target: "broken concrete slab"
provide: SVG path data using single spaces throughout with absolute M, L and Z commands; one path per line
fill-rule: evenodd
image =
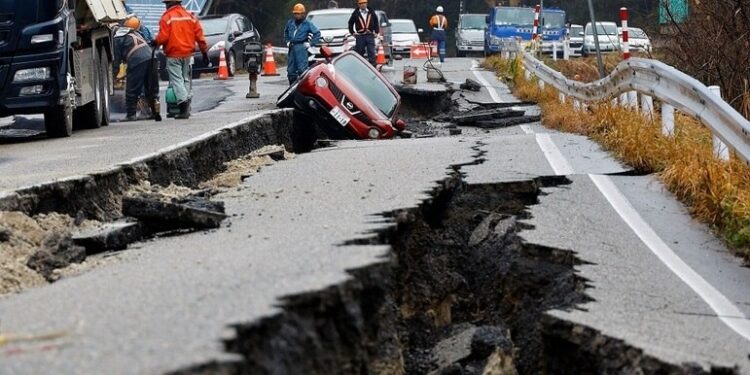
M 441 341 L 433 348 L 432 353 L 434 362 L 437 367 L 436 371 L 432 372 L 434 374 L 439 374 L 448 369 L 453 365 L 471 355 L 472 338 L 478 329 L 474 326 L 467 323 L 455 328 L 457 333 Z
M 474 230 L 471 234 L 468 243 L 469 246 L 473 247 L 481 243 L 488 238 L 497 222 L 501 220 L 504 216 L 500 214 L 496 213 L 491 213 L 486 216 Z
M 450 128 L 449 130 L 449 134 L 452 135 L 458 135 L 462 134 L 462 130 L 457 128 Z
M 454 327 L 453 334 L 439 342 L 433 349 L 431 354 L 433 358 L 436 369 L 429 373 L 434 374 L 465 374 L 469 373 L 484 374 L 499 374 L 508 375 L 517 373 L 513 363 L 514 349 L 513 343 L 510 338 L 510 332 L 507 328 L 499 326 L 475 326 L 469 323 L 464 323 Z
M 515 117 L 498 119 L 486 120 L 477 121 L 472 125 L 480 128 L 489 129 L 501 128 L 523 124 L 538 122 L 541 120 L 541 116 L 521 116 L 519 117 Z
M 266 156 L 270 157 L 273 161 L 281 161 L 286 159 L 285 154 L 286 149 L 282 146 L 277 146 L 273 147 L 267 147 L 261 152 L 255 152 L 250 155 L 256 157 L 261 157 Z
M 224 212 L 223 202 L 213 202 L 204 198 L 196 197 L 184 198 L 180 200 L 166 201 L 160 199 L 152 194 L 144 194 L 134 197 L 123 197 L 123 215 L 134 217 L 142 221 L 148 231 L 156 233 L 180 229 L 206 229 L 217 228 L 227 216 Z
M 466 81 L 459 86 L 461 90 L 467 90 L 477 92 L 481 90 L 482 86 L 480 83 L 472 79 L 468 78 L 467 77 Z
M 66 267 L 73 263 L 79 263 L 86 259 L 86 249 L 75 244 L 70 235 L 62 235 L 58 233 L 54 233 L 45 239 L 40 250 L 30 257 L 27 263 L 28 267 L 34 270 L 44 277 L 47 281 L 51 282 L 55 281 L 57 277 L 54 272 L 57 269 Z
M 108 251 L 114 251 L 126 249 L 128 245 L 144 238 L 144 232 L 140 222 L 127 218 L 110 223 L 106 223 L 100 226 L 82 231 L 78 233 L 73 234 L 72 240 L 76 245 L 84 247 L 87 255 L 92 255 Z

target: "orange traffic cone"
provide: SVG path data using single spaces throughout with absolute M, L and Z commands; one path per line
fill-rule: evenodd
M 382 42 L 381 44 L 379 44 L 377 53 L 376 58 L 376 64 L 378 65 L 382 65 L 386 63 L 386 58 Z
M 223 48 L 221 48 L 220 55 L 218 71 L 217 77 L 216 75 L 215 79 L 218 80 L 227 80 L 228 78 L 228 70 L 226 62 L 225 52 Z
M 269 43 L 266 48 L 265 59 L 263 68 L 263 72 L 262 76 L 280 76 L 277 72 L 276 64 L 273 55 L 273 51 L 272 47 Z

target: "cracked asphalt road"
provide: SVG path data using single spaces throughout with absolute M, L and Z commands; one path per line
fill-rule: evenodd
M 3 331 L 28 333 L 64 330 L 69 332 L 52 351 L 33 350 L 12 357 L 0 351 L 2 373 L 93 373 L 126 374 L 167 372 L 210 361 L 233 358 L 224 352 L 220 340 L 232 335 L 231 324 L 252 322 L 279 312 L 279 299 L 287 295 L 321 289 L 349 279 L 348 270 L 381 261 L 386 246 L 342 246 L 345 242 L 392 224 L 378 215 L 386 211 L 416 206 L 439 180 L 446 178 L 454 166 L 475 161 L 478 149 L 485 151 L 485 163 L 460 167 L 468 183 L 497 183 L 558 174 L 562 168 L 572 183 L 547 190 L 527 222 L 535 227 L 520 233 L 529 243 L 573 250 L 583 263 L 575 268 L 592 286 L 587 292 L 594 300 L 580 310 L 551 312 L 552 316 L 596 329 L 604 336 L 619 338 L 668 363 L 694 362 L 705 368 L 715 365 L 737 367 L 740 373 L 750 374 L 750 342 L 724 324 L 704 299 L 662 263 L 625 222 L 593 181 L 599 177 L 628 170 L 590 141 L 580 136 L 559 133 L 531 124 L 470 136 L 366 142 L 346 141 L 263 169 L 240 186 L 217 197 L 225 202 L 230 218 L 221 229 L 141 243 L 105 266 L 48 286 L 0 299 Z M 690 219 L 682 206 L 652 176 L 630 177 L 607 177 L 650 227 L 680 258 L 744 313 L 743 320 L 750 314 L 750 269 L 741 267 L 706 227 Z M 449 59 L 445 69 L 452 82 L 480 75 L 499 89 L 491 96 L 487 88 L 476 96 L 481 100 L 507 99 L 507 88 L 493 80 L 492 73 L 471 71 L 472 59 Z M 541 140 L 540 133 L 548 135 L 553 147 Z M 196 128 L 208 118 L 195 116 Z

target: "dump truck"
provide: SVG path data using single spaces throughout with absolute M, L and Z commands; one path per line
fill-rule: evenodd
M 13 0 L 1 0 L 0 5 L 0 117 L 19 114 L 43 114 L 46 132 L 51 137 L 65 137 L 71 135 L 74 127 L 95 128 L 109 124 L 109 101 L 113 88 L 112 70 L 113 52 L 112 41 L 113 37 L 112 26 L 125 19 L 127 14 L 121 2 L 109 0 L 47 0 L 41 1 Z

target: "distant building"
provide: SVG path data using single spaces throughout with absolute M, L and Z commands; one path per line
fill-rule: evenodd
M 677 22 L 684 22 L 687 18 L 689 14 L 689 5 L 688 0 L 660 0 L 659 15 L 659 21 L 660 25 L 665 25 L 671 23 L 673 19 Z

